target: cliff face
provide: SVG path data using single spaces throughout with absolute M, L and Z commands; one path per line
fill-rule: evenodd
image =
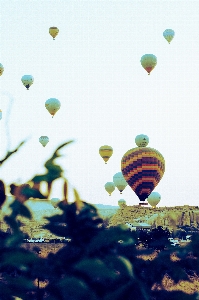
M 156 208 L 148 207 L 143 207 L 138 205 L 132 206 L 121 205 L 120 209 L 116 213 L 110 220 L 110 226 L 115 226 L 121 224 L 137 222 L 144 222 L 149 224 L 154 227 L 161 226 L 169 228 L 175 226 L 183 226 L 187 225 L 189 226 L 193 225 L 196 228 L 199 223 L 199 208 L 194 206 L 187 206 L 189 205 L 170 207 L 160 207 Z

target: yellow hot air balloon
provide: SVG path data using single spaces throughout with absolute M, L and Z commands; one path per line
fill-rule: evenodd
M 115 186 L 113 182 L 107 182 L 104 187 L 105 187 L 105 189 L 109 194 L 110 197 L 111 195 L 111 193 L 115 190 Z
M 59 29 L 56 27 L 50 27 L 49 29 L 49 33 L 53 38 L 54 41 L 55 39 L 55 38 L 58 34 L 59 33 Z
M 126 205 L 126 201 L 124 199 L 120 199 L 119 201 L 118 199 L 118 204 L 121 208 L 122 205 Z
M 52 116 L 52 118 L 59 109 L 60 109 L 61 105 L 60 101 L 58 99 L 54 98 L 52 98 L 48 99 L 45 103 L 45 106 L 46 108 Z
M 153 192 L 148 196 L 147 200 L 150 205 L 154 208 L 156 208 L 156 205 L 160 202 L 161 196 L 158 192 Z
M 111 146 L 105 145 L 103 147 L 102 145 L 99 149 L 99 153 L 101 157 L 102 157 L 105 162 L 106 165 L 107 163 L 107 162 L 112 155 L 113 153 L 113 148 Z
M 49 141 L 49 138 L 46 136 L 42 136 L 39 138 L 39 142 L 43 145 L 41 146 L 45 147 Z
M 149 141 L 149 137 L 147 135 L 141 134 L 139 135 L 137 135 L 135 139 L 135 142 L 138 147 L 146 147 L 148 145 Z
M 170 43 L 174 37 L 175 33 L 174 30 L 170 29 L 166 29 L 163 33 L 164 38 L 168 41 L 169 45 Z
M 3 74 L 4 70 L 4 68 L 2 64 L 0 62 L 0 76 Z
M 29 87 L 33 84 L 34 80 L 33 76 L 31 75 L 23 75 L 21 79 L 21 80 L 23 84 L 27 89 L 28 91 L 29 89 Z
M 122 158 L 121 163 L 121 168 L 123 175 L 126 180 L 128 184 L 136 194 L 141 201 L 145 201 L 157 185 L 163 176 L 165 169 L 165 162 L 164 158 L 160 152 L 155 149 L 147 147 L 136 147 L 126 152 Z
M 120 172 L 116 173 L 113 177 L 113 181 L 115 185 L 118 189 L 120 192 L 121 195 L 122 193 L 122 192 L 128 184 L 125 179 L 122 173 L 123 172 Z
M 150 74 L 150 73 L 155 67 L 157 63 L 157 57 L 155 55 L 151 54 L 146 54 L 142 56 L 140 61 L 142 66 L 148 73 L 149 76 Z

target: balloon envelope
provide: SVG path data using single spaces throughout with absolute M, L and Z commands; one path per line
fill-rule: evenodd
M 115 186 L 113 182 L 107 182 L 105 185 L 105 189 L 109 194 L 111 197 L 111 193 L 115 190 Z
M 118 199 L 118 205 L 120 206 L 124 204 L 126 205 L 126 201 L 124 199 L 120 199 L 119 201 Z
M 121 163 L 121 169 L 125 179 L 129 185 L 136 194 L 140 200 L 140 201 L 144 201 L 151 193 L 157 185 L 163 176 L 165 169 L 165 162 L 164 158 L 160 152 L 155 149 L 147 147 L 140 148 L 136 147 L 126 152 L 122 158 Z
M 102 157 L 105 162 L 106 164 L 107 162 L 112 155 L 113 153 L 113 148 L 111 146 L 105 145 L 103 147 L 102 145 L 99 149 L 99 153 L 101 157 Z
M 168 41 L 169 45 L 170 43 L 174 37 L 175 33 L 174 30 L 170 29 L 166 29 L 163 33 L 164 38 Z
M 147 200 L 150 205 L 151 205 L 154 209 L 159 202 L 160 202 L 161 196 L 158 192 L 153 192 L 148 196 Z
M 59 33 L 59 29 L 56 27 L 50 27 L 49 29 L 49 33 L 53 38 L 54 41 L 55 39 L 55 38 L 58 34 Z
M 39 138 L 39 142 L 43 145 L 44 148 L 46 146 L 49 141 L 49 138 L 46 136 L 42 136 Z
M 21 79 L 21 80 L 23 84 L 27 89 L 27 91 L 32 84 L 33 84 L 34 80 L 33 76 L 31 75 L 23 75 Z
M 118 189 L 120 192 L 121 195 L 122 193 L 122 192 L 128 184 L 125 179 L 122 173 L 123 172 L 120 172 L 116 173 L 113 177 L 113 181 L 115 185 Z
M 61 105 L 61 104 L 59 100 L 55 98 L 51 98 L 49 99 L 45 102 L 45 106 L 46 108 L 52 116 L 54 116 L 56 112 L 60 109 Z
M 2 64 L 0 62 L 0 76 L 3 74 L 4 70 L 4 68 Z
M 149 139 L 147 135 L 141 134 L 139 135 L 137 135 L 135 139 L 135 142 L 138 147 L 146 147 L 148 145 L 149 141 Z
M 146 54 L 142 56 L 140 61 L 142 66 L 148 73 L 149 76 L 150 74 L 150 73 L 155 67 L 157 63 L 157 57 L 155 55 L 151 54 Z

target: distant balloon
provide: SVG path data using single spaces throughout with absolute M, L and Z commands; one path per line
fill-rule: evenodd
M 28 91 L 29 89 L 29 87 L 33 84 L 34 80 L 33 76 L 31 75 L 26 75 L 22 76 L 21 80 L 23 84 L 27 89 Z
M 115 186 L 113 182 L 107 182 L 104 187 L 105 187 L 105 189 L 109 194 L 110 197 L 111 195 L 111 193 L 115 190 Z
M 154 189 L 158 184 L 162 177 L 165 171 L 165 162 L 164 158 L 160 152 L 155 149 L 147 147 L 139 148 L 141 147 L 136 147 L 126 152 L 122 158 L 121 163 L 121 169 L 124 177 L 129 185 L 136 194 L 141 201 L 145 201 Z
M 59 29 L 56 27 L 50 27 L 49 30 L 50 35 L 54 38 L 52 39 L 55 40 L 55 38 L 58 34 L 59 33 Z
M 42 136 L 39 138 L 39 142 L 43 145 L 44 148 L 46 146 L 49 141 L 49 138 L 46 136 Z
M 138 147 L 146 147 L 148 145 L 149 141 L 149 137 L 147 135 L 141 134 L 139 135 L 137 135 L 135 139 L 135 142 Z
M 164 38 L 168 41 L 169 45 L 170 43 L 174 37 L 175 33 L 174 30 L 170 29 L 166 29 L 163 33 Z
M 4 70 L 4 68 L 2 64 L 0 62 L 0 76 L 3 74 Z
M 123 172 L 120 172 L 116 173 L 113 177 L 113 181 L 115 185 L 118 189 L 120 192 L 121 195 L 122 193 L 122 192 L 128 184 L 125 179 L 122 173 Z
M 124 205 L 126 205 L 126 201 L 124 199 L 120 199 L 119 201 L 118 199 L 118 204 L 119 206 Z
M 150 73 L 155 67 L 157 63 L 157 57 L 155 55 L 151 54 L 146 54 L 142 56 L 140 61 L 142 66 L 148 73 L 149 76 L 150 74 Z
M 150 205 L 151 205 L 154 209 L 159 202 L 160 202 L 161 196 L 158 192 L 153 192 L 148 196 L 147 200 Z
M 0 108 L 0 121 L 2 118 L 2 110 Z
M 112 155 L 113 153 L 113 148 L 111 146 L 105 145 L 103 147 L 102 145 L 99 149 L 99 153 L 101 157 L 102 157 L 105 162 L 106 165 L 107 163 L 107 162 Z
M 59 204 L 60 200 L 59 198 L 52 198 L 51 201 L 52 206 L 55 208 L 59 207 L 58 206 L 58 202 Z
M 52 116 L 52 118 L 59 109 L 60 109 L 61 105 L 60 101 L 58 99 L 54 98 L 52 98 L 48 99 L 45 103 L 45 106 L 46 108 Z

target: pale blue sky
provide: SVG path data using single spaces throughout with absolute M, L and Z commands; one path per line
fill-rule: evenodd
M 199 2 L 195 1 L 102 1 L 27 1 L 6 1 L 0 4 L 1 17 L 0 60 L 5 70 L 0 79 L 0 108 L 3 112 L 3 118 L 0 122 L 0 157 L 4 156 L 7 147 L 6 130 L 6 122 L 9 99 L 4 93 L 12 95 L 14 99 L 9 121 L 9 126 L 11 141 L 10 145 L 11 149 L 28 136 L 32 136 L 28 143 L 2 167 L 0 176 L 9 184 L 18 180 L 24 182 L 29 179 L 36 173 L 44 172 L 42 165 L 58 145 L 73 138 L 76 142 L 63 149 L 64 158 L 57 160 L 63 167 L 70 184 L 69 200 L 73 200 L 72 187 L 76 188 L 83 199 L 89 202 L 116 205 L 120 198 L 125 199 L 129 205 L 139 204 L 139 200 L 128 185 L 121 196 L 116 189 L 110 198 L 104 188 L 105 183 L 112 180 L 113 175 L 120 171 L 121 158 L 127 150 L 135 147 L 135 136 L 142 133 L 149 136 L 149 146 L 160 151 L 166 160 L 166 172 L 155 190 L 162 195 L 160 206 L 185 205 L 199 205 L 198 184 L 199 180 L 198 169 L 199 162 L 198 121 L 199 97 L 199 47 L 198 38 L 199 20 L 198 16 Z M 140 64 L 141 55 L 151 53 L 157 56 L 157 65 L 149 77 Z M 45 108 L 45 101 L 53 96 L 61 101 L 61 108 L 53 119 Z M 98 152 L 100 145 L 110 144 L 115 151 L 106 166 Z M 28 92 L 22 84 L 21 77 L 26 74 L 34 75 L 34 83 Z M 175 36 L 170 46 L 163 37 L 163 31 L 168 28 L 175 30 Z M 60 31 L 54 42 L 48 32 L 50 26 L 57 26 Z M 61 182 L 54 185 L 51 197 L 62 197 L 59 186 Z M 41 135 L 47 135 L 50 141 L 44 149 L 38 141 Z

